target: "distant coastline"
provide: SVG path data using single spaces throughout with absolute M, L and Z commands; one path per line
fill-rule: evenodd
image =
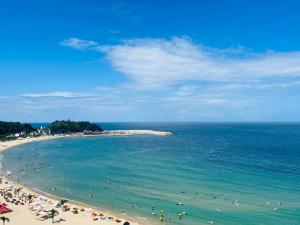
M 68 120 L 57 120 L 46 126 L 41 126 L 38 128 L 34 128 L 31 124 L 16 122 L 10 122 L 0 121 L 0 141 L 20 140 L 41 137 L 45 137 L 68 136 L 72 135 L 75 136 L 93 135 L 104 136 L 118 136 L 141 135 L 148 135 L 169 136 L 173 135 L 171 132 L 139 129 L 140 130 L 131 130 L 127 129 L 123 130 L 106 130 L 102 128 L 102 127 L 95 123 L 91 123 L 87 121 L 79 121 L 79 122 Z

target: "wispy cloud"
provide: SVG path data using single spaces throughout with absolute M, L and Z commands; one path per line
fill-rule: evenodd
M 27 97 L 36 98 L 51 97 L 55 97 L 70 98 L 74 98 L 89 97 L 93 96 L 92 94 L 82 93 L 78 93 L 62 91 L 57 91 L 57 92 L 39 93 L 25 93 L 20 96 Z
M 70 39 L 66 39 L 60 42 L 61 45 L 64 46 L 72 48 L 78 50 L 85 50 L 92 49 L 94 47 L 98 46 L 98 43 L 94 41 L 84 40 L 76 38 L 68 38 Z
M 269 52 L 259 53 L 251 52 L 242 47 L 225 49 L 218 49 L 210 48 L 194 42 L 188 38 L 178 37 L 170 39 L 140 39 L 126 40 L 120 44 L 114 45 L 102 46 L 93 41 L 87 41 L 76 39 L 75 43 L 83 43 L 79 49 L 87 49 L 96 50 L 105 54 L 107 59 L 111 64 L 113 68 L 126 76 L 132 81 L 137 83 L 144 88 L 147 87 L 152 88 L 173 85 L 181 82 L 192 81 L 226 82 L 233 83 L 250 83 L 256 81 L 264 81 L 271 78 L 294 77 L 300 77 L 300 52 Z M 77 44 L 73 45 L 65 45 L 77 49 Z M 66 43 L 73 42 L 65 40 Z
M 69 107 L 74 108 L 88 104 L 93 106 L 93 111 L 114 109 L 128 112 L 134 118 L 145 121 L 153 119 L 153 115 L 157 115 L 155 120 L 182 120 L 186 119 L 195 120 L 268 120 L 270 114 L 276 111 L 278 115 L 290 115 L 292 111 L 298 110 L 297 106 L 280 108 L 280 112 L 275 106 L 284 101 L 288 107 L 290 101 L 297 99 L 300 82 L 300 52 L 276 52 L 272 51 L 262 52 L 254 52 L 243 47 L 220 49 L 204 46 L 186 37 L 177 37 L 169 39 L 155 39 L 151 38 L 126 40 L 114 45 L 101 45 L 95 41 L 73 38 L 62 41 L 64 46 L 82 50 L 89 50 L 99 52 L 99 57 L 104 57 L 114 70 L 125 76 L 127 80 L 112 86 L 98 86 L 92 92 L 80 93 L 59 92 L 45 93 L 32 93 L 22 94 L 26 101 L 37 101 L 54 106 L 60 103 L 62 107 Z M 29 103 L 27 105 L 36 106 Z M 272 108 L 272 112 L 267 110 Z
M 146 86 L 164 86 L 174 84 L 183 81 L 207 81 L 230 82 L 242 82 L 246 83 L 256 80 L 261 80 L 272 77 L 300 77 L 300 52 L 295 52 L 279 53 L 273 52 L 250 54 L 245 52 L 243 57 L 234 57 L 216 50 L 204 47 L 185 38 L 174 38 L 170 40 L 142 39 L 128 41 L 123 44 L 119 45 L 103 47 L 98 47 L 99 50 L 107 54 L 108 59 L 116 70 L 126 75 L 132 80 Z
M 175 94 L 177 96 L 183 96 L 181 97 L 188 96 L 194 94 L 194 92 L 200 87 L 193 85 L 185 85 L 180 87 L 179 87 Z

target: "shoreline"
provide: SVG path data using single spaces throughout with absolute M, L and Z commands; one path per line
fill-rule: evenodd
M 70 199 L 65 198 L 48 193 L 40 190 L 31 186 L 20 183 L 10 179 L 9 176 L 5 175 L 2 170 L 0 177 L 4 182 L 7 182 L 14 186 L 21 187 L 27 193 L 33 194 L 34 196 L 40 195 L 44 196 L 54 201 L 59 201 L 60 199 L 64 199 L 68 200 L 67 205 L 73 205 L 79 208 L 88 208 L 94 211 L 99 211 L 108 217 L 117 218 L 123 222 L 117 222 L 109 220 L 109 221 L 98 220 L 96 221 L 90 220 L 84 216 L 86 220 L 85 223 L 86 225 L 93 224 L 101 224 L 105 225 L 112 224 L 122 224 L 126 221 L 130 222 L 130 224 L 135 225 L 149 225 L 154 223 L 148 220 L 143 220 L 142 217 L 133 218 L 132 216 L 128 216 L 121 213 L 116 213 L 94 206 L 85 203 Z M 11 148 L 16 146 L 34 142 L 54 139 L 61 138 L 71 137 L 98 136 L 129 136 L 127 135 L 86 135 L 73 134 L 69 135 L 47 135 L 31 138 L 26 138 L 19 140 L 15 140 L 3 142 L 0 141 L 0 153 L 7 151 Z M 71 224 L 78 224 L 73 222 L 74 218 L 78 219 L 78 215 L 75 215 L 70 212 L 60 212 L 59 215 L 64 217 L 68 213 L 69 220 L 73 220 Z M 45 224 L 45 221 L 41 221 L 35 220 L 34 216 L 31 215 L 32 219 L 40 223 L 36 224 Z M 21 206 L 25 209 L 22 210 L 31 211 L 27 207 Z M 68 224 L 70 223 L 63 222 L 63 224 Z M 131 133 L 130 136 L 136 133 Z

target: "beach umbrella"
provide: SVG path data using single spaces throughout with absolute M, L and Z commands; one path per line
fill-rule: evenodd
M 182 218 L 183 214 L 181 213 L 178 214 L 180 220 L 182 220 Z
M 123 223 L 123 225 L 130 225 L 130 223 L 126 221 L 126 222 Z

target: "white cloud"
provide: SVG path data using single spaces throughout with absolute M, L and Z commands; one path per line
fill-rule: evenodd
M 94 41 L 78 39 L 79 38 L 68 38 L 70 39 L 66 39 L 60 42 L 61 45 L 64 46 L 72 48 L 78 50 L 85 50 L 93 48 L 98 46 L 98 43 Z
M 300 85 L 300 81 L 298 80 L 294 81 L 283 82 L 274 82 L 262 84 L 257 85 L 257 88 L 260 89 L 285 89 L 298 88 Z
M 254 53 L 242 47 L 223 49 L 210 48 L 194 42 L 188 38 L 182 38 L 177 37 L 170 39 L 135 39 L 127 40 L 120 44 L 114 45 L 101 46 L 97 42 L 72 38 L 63 41 L 61 44 L 75 49 L 83 50 L 87 49 L 96 50 L 105 54 L 107 59 L 111 64 L 113 68 L 126 76 L 132 81 L 138 84 L 137 87 L 142 88 L 150 88 L 165 87 L 182 82 L 191 81 L 211 81 L 215 82 L 248 83 L 271 78 L 294 77 L 300 77 L 300 52 L 276 52 Z
M 228 99 L 224 99 L 218 98 L 220 99 L 205 99 L 205 103 L 209 105 L 222 105 L 230 103 L 230 100 Z
M 98 46 L 97 49 L 106 54 L 107 58 L 116 70 L 126 75 L 129 79 L 147 87 L 159 87 L 171 85 L 183 81 L 211 81 L 234 82 L 246 82 L 273 77 L 296 77 L 300 76 L 300 52 L 293 52 L 279 53 L 275 52 L 257 53 L 246 52 L 240 47 L 237 52 L 234 48 L 225 50 L 208 48 L 201 45 L 197 44 L 186 38 L 174 38 L 170 40 L 160 39 L 138 39 L 130 40 L 118 45 L 104 46 Z M 235 57 L 237 53 L 239 57 Z
M 25 93 L 21 95 L 24 97 L 38 98 L 47 97 L 55 97 L 72 98 L 89 97 L 93 96 L 91 94 L 83 93 L 78 93 L 62 91 L 58 91 L 58 92 L 39 93 Z
M 198 87 L 193 85 L 194 86 L 189 85 L 185 85 L 180 87 L 179 87 L 175 94 L 175 95 L 185 97 L 183 96 L 188 96 L 193 94 L 196 90 L 197 88 L 198 90 Z
M 64 41 L 66 46 L 81 50 L 88 50 L 97 51 L 103 55 L 115 70 L 126 76 L 129 80 L 110 86 L 99 86 L 87 92 L 76 93 L 63 91 L 47 93 L 31 93 L 23 94 L 24 99 L 33 102 L 21 103 L 30 108 L 48 106 L 56 111 L 58 105 L 63 109 L 76 109 L 83 108 L 98 116 L 103 110 L 109 112 L 111 108 L 119 113 L 122 118 L 122 112 L 126 112 L 134 118 L 142 121 L 153 120 L 153 114 L 156 120 L 181 120 L 185 119 L 192 120 L 234 120 L 269 119 L 268 115 L 272 114 L 269 110 L 270 106 L 284 104 L 289 105 L 286 97 L 293 96 L 291 102 L 297 99 L 300 82 L 300 52 L 269 52 L 256 53 L 242 47 L 235 48 L 219 49 L 206 47 L 187 38 L 159 39 L 131 39 L 115 45 L 102 46 L 93 41 L 87 41 L 74 38 Z M 289 108 L 281 107 L 281 113 L 289 113 Z

